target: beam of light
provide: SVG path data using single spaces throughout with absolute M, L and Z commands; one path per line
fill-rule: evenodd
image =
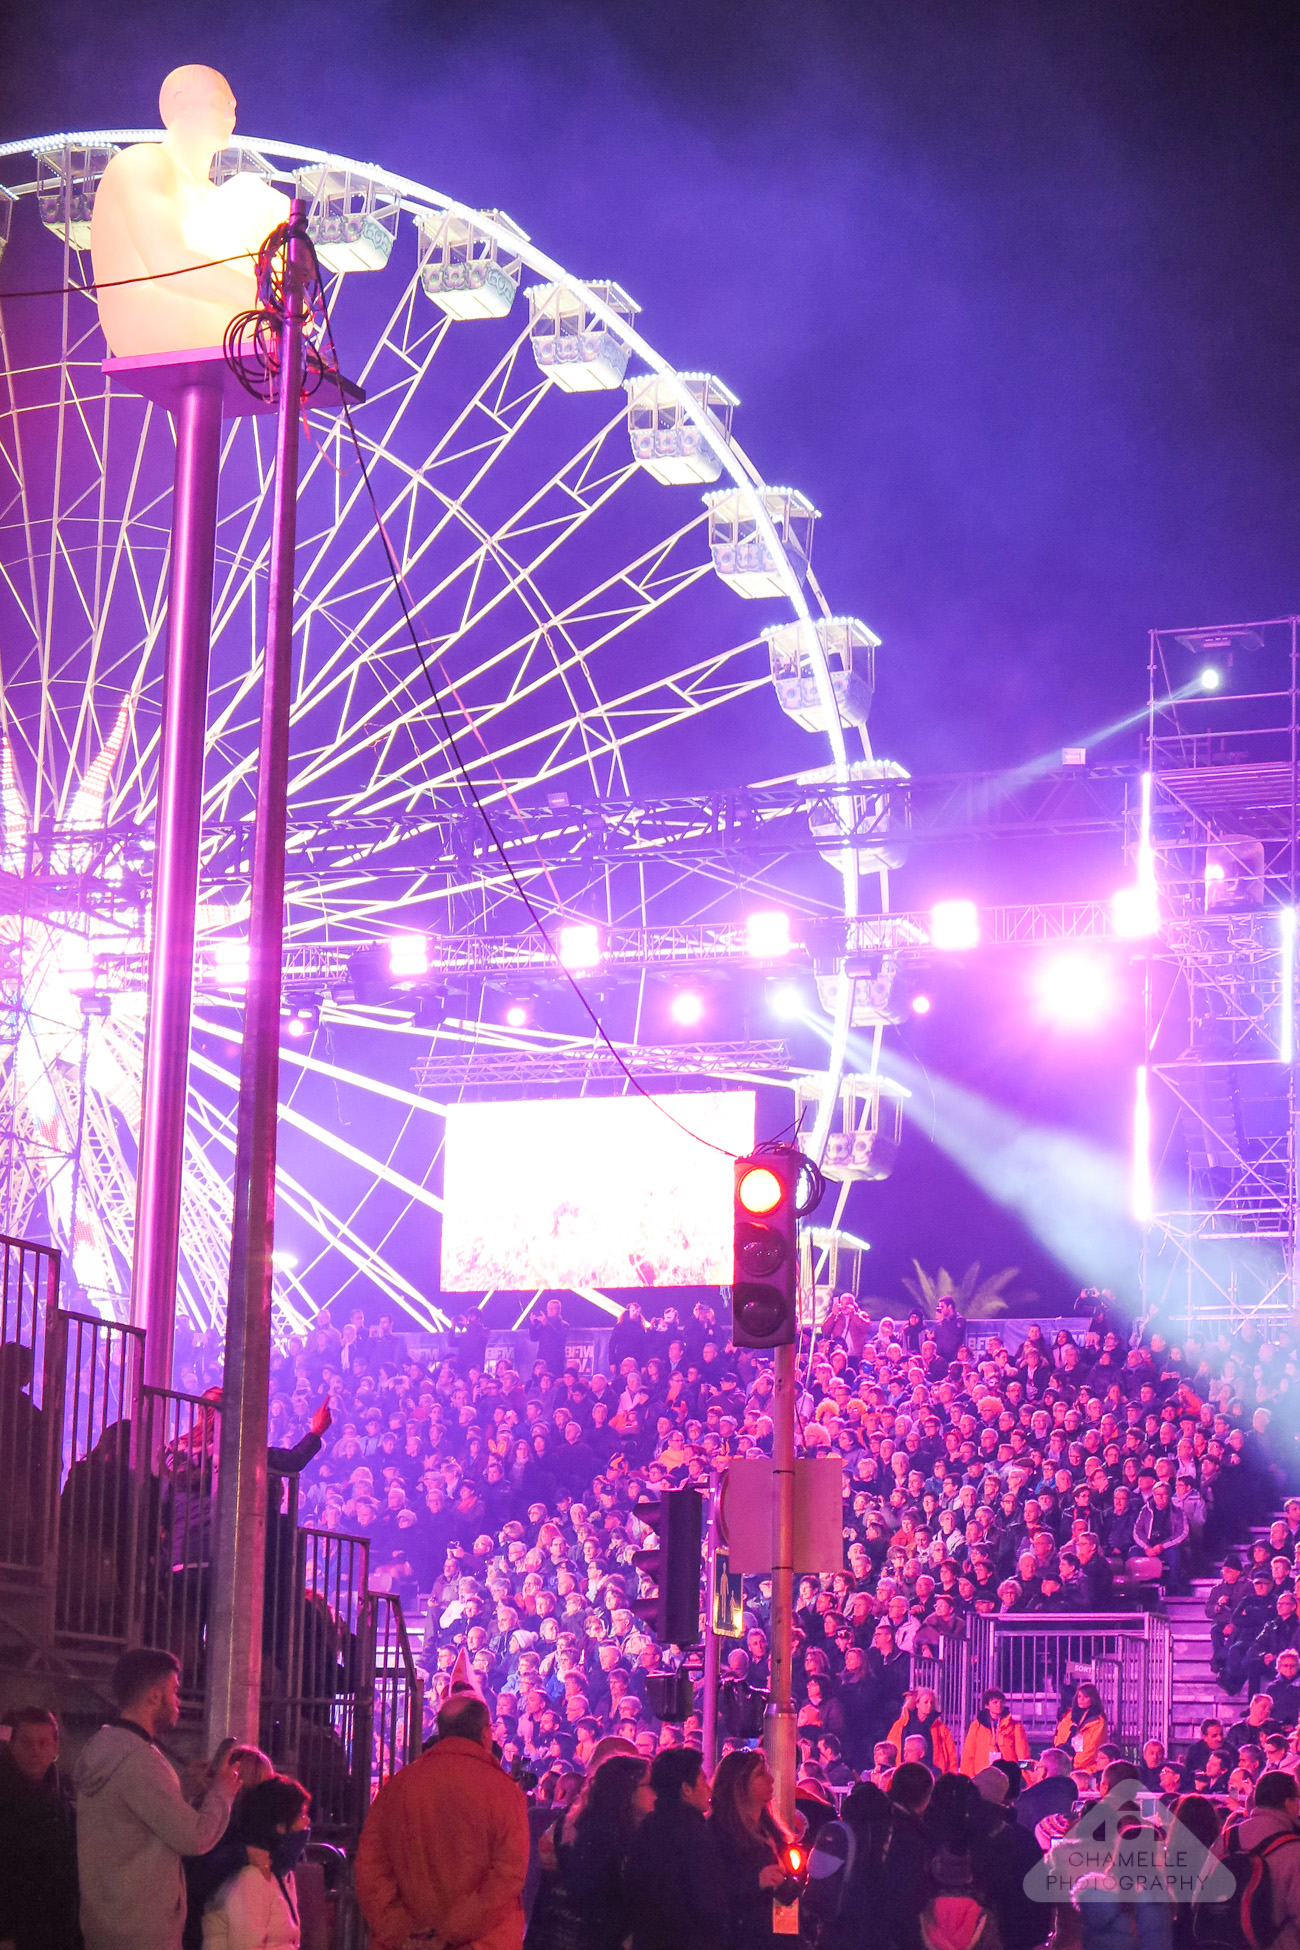
M 280 1051 L 281 1061 L 290 1061 L 301 1069 L 366 1090 L 407 1107 L 445 1117 L 447 1106 L 434 1098 L 408 1091 L 390 1082 L 347 1069 L 316 1056 L 285 1048 Z M 195 1015 L 195 1026 L 225 1039 L 234 1049 L 243 1044 L 242 1029 L 217 1024 Z M 359 1020 L 355 1026 L 374 1028 Z
M 358 1165 L 375 1181 L 389 1186 L 441 1215 L 443 1208 L 442 1199 L 426 1187 L 415 1182 L 322 1126 L 287 1104 L 280 1104 L 278 1112 L 279 1121 L 297 1128 L 352 1164 Z M 192 1065 L 238 1092 L 239 1079 L 206 1056 L 201 1050 L 191 1052 Z
M 1281 990 L 1279 1034 L 1279 1057 L 1283 1064 L 1291 1066 L 1295 1059 L 1294 1019 L 1295 1015 L 1295 979 L 1296 913 L 1293 908 L 1282 909 L 1279 919 L 1282 953 Z
M 577 1296 L 586 1299 L 605 1313 L 616 1318 L 622 1314 L 623 1308 L 621 1303 L 610 1298 L 598 1290 L 590 1287 L 576 1286 L 572 1290 Z
M 1192 679 L 1150 704 L 1146 703 L 1082 738 L 1073 740 L 1069 748 L 1057 747 L 1001 774 L 994 784 L 994 789 L 1000 787 L 1008 794 L 1061 766 L 1063 749 L 1081 749 L 1088 752 L 1146 721 L 1150 712 L 1160 713 L 1190 698 L 1203 695 L 1210 686 L 1205 685 L 1203 672 L 1198 672 Z
M 1151 1118 L 1148 1085 L 1148 1069 L 1145 1063 L 1136 1067 L 1133 1119 L 1132 1192 L 1132 1215 L 1142 1227 L 1150 1226 L 1154 1217 L 1154 1193 L 1151 1150 Z
M 887 1070 L 913 1093 L 903 1100 L 904 1114 L 994 1202 L 1015 1213 L 1052 1256 L 1084 1284 L 1107 1287 L 1135 1308 L 1140 1302 L 1139 1239 L 1131 1211 L 1128 1160 L 1077 1134 L 1030 1121 L 905 1058 L 896 1048 L 886 1050 Z

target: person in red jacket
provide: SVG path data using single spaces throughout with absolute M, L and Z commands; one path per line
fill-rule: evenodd
M 995 1688 L 989 1688 L 983 1694 L 980 1710 L 968 1728 L 963 1745 L 961 1771 L 972 1779 L 999 1759 L 1024 1763 L 1030 1759 L 1029 1743 L 1023 1724 L 1008 1712 L 1005 1696 Z
M 524 1932 L 522 1893 L 530 1855 L 526 1797 L 493 1757 L 490 1715 L 481 1697 L 453 1693 L 439 1711 L 437 1744 L 386 1782 L 373 1803 L 362 1832 L 356 1862 L 356 1892 L 375 1950 L 397 1950 L 415 1935 L 456 1944 L 459 1950 L 521 1950 Z

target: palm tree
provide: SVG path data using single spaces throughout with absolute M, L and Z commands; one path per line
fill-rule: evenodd
M 972 1262 L 958 1283 L 946 1268 L 940 1267 L 934 1276 L 927 1274 L 915 1258 L 916 1279 L 904 1278 L 903 1285 L 926 1316 L 935 1317 L 940 1299 L 952 1298 L 959 1314 L 969 1319 L 989 1319 L 1005 1315 L 1008 1311 L 1005 1290 L 1019 1275 L 1019 1267 L 1009 1267 L 980 1280 L 980 1262 Z

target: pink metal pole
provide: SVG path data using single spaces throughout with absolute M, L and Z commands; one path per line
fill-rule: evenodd
M 170 1387 L 184 1151 L 214 557 L 222 415 L 222 376 L 218 370 L 196 375 L 183 386 L 176 407 L 176 453 L 168 601 L 168 649 L 165 669 L 156 826 L 148 1010 L 146 1027 L 132 1282 L 132 1322 L 146 1329 L 145 1378 L 149 1385 Z
M 280 335 L 279 407 L 251 898 L 249 975 L 242 1050 L 235 1167 L 235 1192 L 226 1334 L 214 1576 L 210 1609 L 207 1735 L 209 1748 L 228 1735 L 257 1744 L 259 1724 L 267 1505 L 267 1452 L 284 892 L 298 452 L 304 365 L 302 304 L 311 257 L 305 242 L 305 203 L 293 200 L 283 282 L 285 312 Z

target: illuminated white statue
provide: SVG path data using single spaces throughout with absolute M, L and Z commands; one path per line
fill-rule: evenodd
M 211 263 L 240 251 L 254 251 L 288 215 L 289 200 L 254 173 L 237 174 L 218 187 L 208 178 L 213 159 L 230 141 L 235 123 L 236 102 L 225 78 L 206 66 L 188 65 L 172 70 L 161 87 L 158 109 L 167 134 L 161 143 L 139 143 L 112 157 L 97 189 L 91 224 L 91 249 L 102 325 L 111 353 L 123 357 L 219 347 L 233 318 L 255 307 L 256 289 L 253 262 Z M 209 266 L 155 282 L 161 274 L 201 265 Z M 149 281 L 122 284 L 115 281 L 143 277 Z

